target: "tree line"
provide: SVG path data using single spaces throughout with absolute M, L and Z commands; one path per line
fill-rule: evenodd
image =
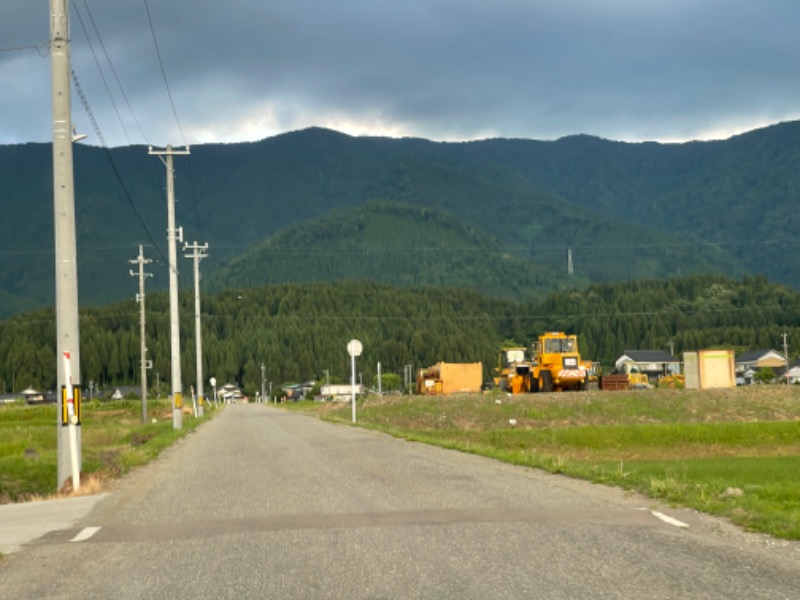
M 800 293 L 757 276 L 734 280 L 719 276 L 695 276 L 664 281 L 643 281 L 596 285 L 549 294 L 543 301 L 508 301 L 461 289 L 409 288 L 361 282 L 290 284 L 226 291 L 204 296 L 202 303 L 203 373 L 221 383 L 235 383 L 251 393 L 261 388 L 262 364 L 266 380 L 278 385 L 330 377 L 332 381 L 350 381 L 350 359 L 345 347 L 350 339 L 360 339 L 365 350 L 356 364 L 365 385 L 375 385 L 378 361 L 384 373 L 402 374 L 408 364 L 415 369 L 441 362 L 483 362 L 487 379 L 496 361 L 498 348 L 505 343 L 528 344 L 543 331 L 558 330 L 579 334 L 583 356 L 608 365 L 626 349 L 671 349 L 677 357 L 684 351 L 726 346 L 739 351 L 756 348 L 782 349 L 782 334 L 787 332 L 791 356 L 800 337 Z M 80 309 L 81 381 L 84 386 L 91 380 L 103 387 L 138 384 L 140 359 L 139 310 L 134 300 L 101 307 Z M 18 315 L 0 323 L 0 385 L 5 393 L 18 392 L 28 386 L 49 390 L 56 386 L 55 319 L 52 309 Z M 148 376 L 152 386 L 170 379 L 169 307 L 167 293 L 151 293 L 147 300 L 146 346 L 154 367 Z M 181 294 L 181 370 L 184 392 L 195 382 L 195 343 L 192 295 Z

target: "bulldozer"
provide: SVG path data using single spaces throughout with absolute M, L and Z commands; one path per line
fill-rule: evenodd
M 534 342 L 533 349 L 534 356 L 531 366 L 529 388 L 535 392 L 544 392 L 574 390 L 585 390 L 590 378 L 587 374 L 587 363 L 582 361 L 579 353 L 577 335 L 568 335 L 562 332 L 545 332 Z

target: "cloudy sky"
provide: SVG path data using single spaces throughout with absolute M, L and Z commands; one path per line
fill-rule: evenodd
M 73 93 L 73 119 L 80 133 L 89 133 L 88 144 L 168 144 L 250 141 L 311 126 L 323 126 L 355 135 L 415 136 L 436 140 L 466 140 L 500 136 L 549 140 L 579 132 L 612 139 L 674 141 L 721 138 L 769 124 L 800 118 L 800 1 L 789 0 L 224 0 L 71 0 L 72 65 L 101 134 L 100 140 L 78 95 Z M 50 93 L 49 0 L 1 0 L 0 5 L 0 144 L 49 141 L 52 136 Z

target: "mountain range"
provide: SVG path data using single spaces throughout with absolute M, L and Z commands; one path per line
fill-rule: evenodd
M 201 264 L 204 287 L 217 290 L 286 282 L 368 280 L 403 286 L 466 287 L 492 296 L 536 300 L 551 291 L 591 283 L 663 278 L 708 272 L 735 277 L 755 273 L 797 288 L 800 284 L 794 204 L 800 187 L 800 122 L 786 122 L 719 141 L 672 144 L 616 142 L 579 134 L 554 141 L 501 139 L 456 143 L 350 136 L 318 127 L 280 135 L 257 142 L 192 146 L 190 155 L 175 157 L 177 217 L 185 242 L 209 243 L 208 257 Z M 76 225 L 78 244 L 79 297 L 81 304 L 102 304 L 133 296 L 139 287 L 128 271 L 141 243 L 151 263 L 147 289 L 167 288 L 166 234 L 166 169 L 143 145 L 109 149 L 75 144 Z M 0 317 L 52 304 L 54 287 L 52 152 L 50 144 L 0 145 L 0 207 L 5 227 L 0 240 Z M 180 257 L 181 287 L 191 288 L 191 262 Z

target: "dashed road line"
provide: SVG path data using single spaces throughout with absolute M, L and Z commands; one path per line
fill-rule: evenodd
M 80 542 L 85 541 L 89 539 L 95 535 L 101 528 L 99 527 L 86 527 L 70 540 L 72 542 Z
M 681 528 L 689 528 L 689 525 L 681 521 L 663 513 L 649 509 L 645 508 L 641 508 L 638 510 L 645 510 L 649 512 L 653 516 L 665 523 Z

